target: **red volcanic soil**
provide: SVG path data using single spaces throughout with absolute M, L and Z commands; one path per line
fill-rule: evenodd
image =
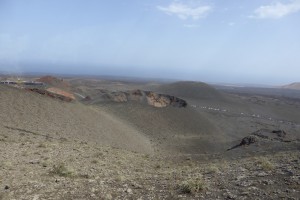
M 52 93 L 56 94 L 69 98 L 73 100 L 75 100 L 75 96 L 71 93 L 67 92 L 57 88 L 51 87 L 52 88 L 48 88 L 47 91 Z
M 73 94 L 66 92 L 57 88 L 50 88 L 46 90 L 45 89 L 33 88 L 26 88 L 27 91 L 35 92 L 40 94 L 46 96 L 53 98 L 62 100 L 63 101 L 70 102 L 74 100 L 75 100 L 75 98 Z

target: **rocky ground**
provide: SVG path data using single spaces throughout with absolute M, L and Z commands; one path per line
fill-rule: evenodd
M 21 131 L 12 130 L 8 133 L 0 133 L 0 199 L 32 199 L 36 200 L 41 199 L 298 199 L 300 192 L 300 151 L 286 151 L 271 155 L 258 153 L 258 156 L 252 156 L 225 160 L 221 154 L 215 157 L 207 155 L 205 159 L 194 160 L 188 156 L 182 157 L 171 156 L 167 157 L 156 155 L 142 154 L 104 146 L 98 146 L 85 142 L 56 138 L 52 138 Z
M 188 83 L 172 85 L 162 89 L 175 92 L 163 96 L 158 89 L 156 93 L 150 93 L 146 87 L 138 91 L 133 85 L 107 82 L 103 83 L 91 82 L 94 86 L 87 90 L 77 88 L 76 92 L 84 97 L 90 94 L 90 99 L 85 99 L 82 104 L 78 101 L 67 102 L 38 93 L 4 86 L 0 87 L 0 200 L 22 199 L 26 200 L 53 199 L 213 199 L 300 199 L 300 184 L 299 105 L 294 101 L 290 104 L 280 100 L 275 101 L 262 97 L 254 102 L 243 96 L 233 97 L 219 93 L 204 84 Z M 186 100 L 187 105 L 183 104 L 180 98 L 193 94 L 201 95 Z M 88 103 L 98 98 L 102 101 Z M 254 113 L 260 117 L 247 116 Z M 118 91 L 113 90 L 115 86 L 120 87 Z M 185 89 L 192 84 L 192 90 Z M 183 91 L 177 92 L 178 86 Z M 210 100 L 201 97 L 212 97 Z M 264 113 L 268 118 L 262 118 Z M 110 102 L 101 102 L 108 99 Z M 63 82 L 57 78 L 58 83 Z M 215 109 L 202 109 L 204 107 Z

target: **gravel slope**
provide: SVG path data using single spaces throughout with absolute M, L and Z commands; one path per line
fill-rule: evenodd
M 133 127 L 111 115 L 99 107 L 87 106 L 81 104 L 77 102 L 69 103 L 47 97 L 34 93 L 18 89 L 5 86 L 0 86 L 0 128 L 1 132 L 9 132 L 12 130 L 23 130 L 26 132 L 55 138 L 74 139 L 82 141 L 87 141 L 103 145 L 109 145 L 134 151 L 149 153 L 153 152 L 149 139 L 142 134 Z

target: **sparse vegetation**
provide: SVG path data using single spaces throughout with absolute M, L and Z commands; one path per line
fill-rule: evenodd
M 149 154 L 145 154 L 142 156 L 146 159 L 149 159 L 150 157 L 150 155 Z
M 41 143 L 36 147 L 41 148 L 46 148 L 47 147 L 46 143 Z
M 48 167 L 49 166 L 49 162 L 45 161 L 40 164 L 44 167 Z
M 97 164 L 99 161 L 96 159 L 94 159 L 90 162 L 93 164 Z
M 155 169 L 161 169 L 161 165 L 160 164 L 156 164 L 155 167 Z
M 192 178 L 186 181 L 181 182 L 179 185 L 180 192 L 186 194 L 191 194 L 200 192 L 206 189 L 207 187 L 207 185 L 203 179 L 198 177 L 199 178 Z
M 102 152 L 98 152 L 94 154 L 94 157 L 99 158 L 103 158 L 104 154 Z
M 126 179 L 126 177 L 122 175 L 118 175 L 118 177 L 117 175 L 115 180 L 118 182 L 124 182 Z
M 220 171 L 218 167 L 214 164 L 210 164 L 212 165 L 207 166 L 205 170 L 207 174 L 208 173 L 214 173 L 212 174 L 217 173 Z
M 3 199 L 144 199 L 262 199 L 266 197 L 272 198 L 295 199 L 299 196 L 299 153 L 298 149 L 299 141 L 282 142 L 281 140 L 261 139 L 257 143 L 225 152 L 226 146 L 234 137 L 238 142 L 249 129 L 255 129 L 265 122 L 257 118 L 255 122 L 246 117 L 234 117 L 227 111 L 220 115 L 215 111 L 204 111 L 198 112 L 194 109 L 200 109 L 195 99 L 197 107 L 156 109 L 139 104 L 114 104 L 105 106 L 91 105 L 87 106 L 78 102 L 71 104 L 52 100 L 29 93 L 25 95 L 18 90 L 12 90 L 4 88 L 0 93 L 2 109 L 1 115 L 3 120 L 1 125 L 0 144 L 0 200 L 3 193 Z M 220 139 L 218 129 L 211 129 L 215 124 L 220 122 L 219 126 L 224 127 L 224 134 Z M 232 131 L 229 135 L 226 128 L 228 116 Z M 284 141 L 288 139 L 289 134 L 293 136 L 292 129 L 287 129 Z M 282 128 L 289 126 L 282 122 Z M 241 130 L 233 131 L 233 126 Z M 18 115 L 19 110 L 26 114 Z M 274 126 L 271 120 L 268 126 Z M 200 119 L 203 115 L 208 120 Z M 22 98 L 14 98 L 18 94 Z M 244 132 L 237 136 L 236 132 Z M 232 106 L 232 112 L 236 108 Z M 21 122 L 15 125 L 15 121 Z M 4 188 L 9 185 L 9 189 Z
M 60 176 L 65 177 L 74 177 L 75 175 L 75 174 L 74 170 L 73 170 L 68 167 L 63 163 L 59 163 L 58 165 L 54 165 L 51 171 L 50 172 L 51 174 Z
M 5 169 L 12 170 L 13 168 L 13 164 L 12 163 L 8 161 L 3 161 L 5 162 L 0 163 L 0 167 Z
M 259 157 L 258 159 L 258 163 L 262 169 L 266 171 L 270 171 L 274 169 L 274 166 L 267 158 L 263 157 Z

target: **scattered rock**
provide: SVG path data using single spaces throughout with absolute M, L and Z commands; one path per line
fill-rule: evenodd
M 242 139 L 242 140 L 239 144 L 232 147 L 226 150 L 228 151 L 236 148 L 239 147 L 247 145 L 250 145 L 257 142 L 258 140 L 256 136 L 255 136 L 252 135 L 248 136 Z
M 259 177 L 264 177 L 269 175 L 265 172 L 261 172 L 256 175 Z
M 39 164 L 41 162 L 37 159 L 29 161 L 30 164 Z
M 82 100 L 85 101 L 91 101 L 93 99 L 89 96 L 87 96 Z
M 270 180 L 264 180 L 261 182 L 265 185 L 270 185 L 274 184 L 274 181 Z
M 281 171 L 285 173 L 283 174 L 287 174 L 289 176 L 293 176 L 294 175 L 293 171 L 292 171 L 288 169 L 284 169 Z
M 125 192 L 129 194 L 133 194 L 133 193 L 132 189 L 128 188 L 128 190 L 127 188 Z
M 254 143 L 257 142 L 257 137 L 251 135 L 249 136 L 248 136 L 242 139 L 241 144 L 240 142 L 240 146 L 245 145 L 249 145 Z
M 251 134 L 263 139 L 276 140 L 283 141 L 283 138 L 285 138 L 287 134 L 284 130 L 275 130 L 265 129 L 261 129 Z
M 224 193 L 225 198 L 228 199 L 236 199 L 237 197 L 237 196 L 233 194 L 232 194 L 228 189 L 226 193 Z
M 139 184 L 135 182 L 135 183 L 132 184 L 132 188 L 133 187 L 136 189 L 142 189 L 143 188 L 142 185 Z
M 226 150 L 231 150 L 241 146 L 250 145 L 261 141 L 270 142 L 276 141 L 283 142 L 292 142 L 292 140 L 284 140 L 285 137 L 286 139 L 287 133 L 283 130 L 275 130 L 265 129 L 261 129 L 252 133 L 248 136 L 243 138 L 240 143 L 240 144 L 234 146 Z
M 272 133 L 275 133 L 278 137 L 282 137 L 283 139 L 286 135 L 286 132 L 282 130 L 273 130 Z

